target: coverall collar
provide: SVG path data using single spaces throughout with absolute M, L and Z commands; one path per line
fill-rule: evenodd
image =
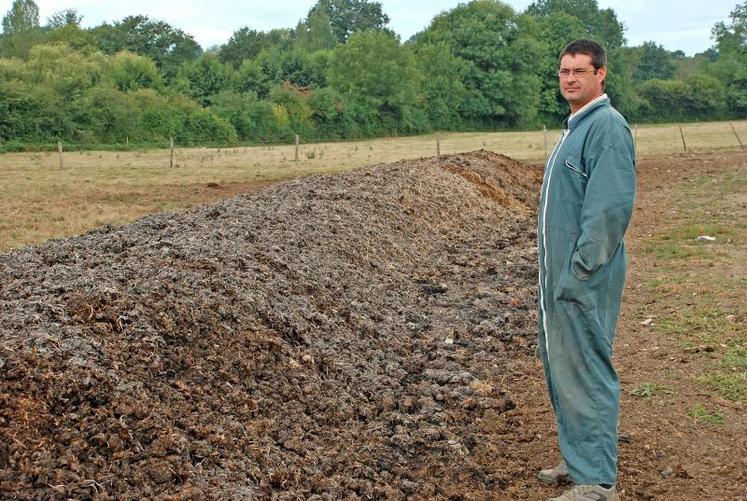
M 592 111 L 602 106 L 608 106 L 610 102 L 609 98 L 605 92 L 585 105 L 577 111 L 564 120 L 563 124 L 563 128 L 572 130 L 580 121 Z

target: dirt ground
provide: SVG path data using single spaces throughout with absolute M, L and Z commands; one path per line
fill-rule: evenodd
M 23 499 L 544 499 L 562 490 L 540 487 L 535 480 L 536 470 L 559 459 L 536 347 L 536 204 L 541 168 L 482 151 L 375 166 L 342 175 L 299 179 L 177 214 L 161 213 L 134 223 L 0 255 L 0 497 Z M 739 376 L 745 327 L 745 232 L 747 153 L 711 153 L 639 160 L 639 200 L 628 240 L 633 258 L 616 345 L 616 362 L 623 386 L 619 489 L 625 499 L 745 499 L 745 396 L 707 378 L 728 366 Z M 694 219 L 717 238 L 702 244 L 680 230 Z M 712 308 L 696 318 L 687 313 Z
M 747 152 L 705 153 L 638 159 L 638 193 L 635 213 L 626 239 L 630 255 L 630 266 L 615 346 L 615 364 L 622 384 L 618 490 L 624 499 L 657 500 L 746 500 L 747 492 L 747 416 L 745 412 L 747 373 L 747 218 Z M 517 449 L 516 456 L 525 462 L 525 472 L 518 468 L 502 499 L 544 499 L 563 490 L 537 487 L 533 472 L 560 457 L 554 439 L 552 411 L 545 399 L 540 364 L 529 359 L 507 390 L 518 397 L 513 412 L 525 427 L 541 435 Z M 741 392 L 726 398 L 700 379 L 723 368 L 733 372 L 741 383 Z M 706 231 L 719 233 L 714 243 L 696 241 Z M 723 361 L 735 346 L 742 358 L 730 364 Z M 699 415 L 697 409 L 708 411 Z

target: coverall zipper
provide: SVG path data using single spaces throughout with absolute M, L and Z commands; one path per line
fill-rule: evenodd
M 559 151 L 562 146 L 565 139 L 569 133 L 569 129 L 564 129 L 560 139 L 553 151 L 548 162 L 549 169 L 544 196 L 544 205 L 542 208 L 542 247 L 544 257 L 543 262 L 539 264 L 545 268 L 540 283 L 540 305 L 542 310 L 543 320 L 543 327 L 545 334 L 545 345 L 548 361 L 550 357 L 547 318 L 547 313 L 545 307 L 545 290 L 548 286 L 547 281 L 547 271 L 548 267 L 547 260 L 547 245 L 546 238 L 547 232 L 546 219 L 549 193 L 549 189 L 555 164 Z

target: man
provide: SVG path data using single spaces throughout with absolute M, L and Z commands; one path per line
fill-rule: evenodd
M 635 156 L 632 138 L 626 121 L 611 105 L 603 87 L 607 72 L 605 50 L 592 40 L 576 40 L 561 52 L 558 74 L 561 94 L 570 106 L 571 114 L 565 122 L 562 135 L 547 162 L 542 186 L 538 224 L 539 264 L 539 345 L 551 401 L 556 417 L 562 462 L 554 468 L 540 471 L 539 479 L 545 483 L 556 484 L 569 478 L 577 485 L 555 500 L 611 501 L 619 499 L 615 488 L 617 464 L 617 426 L 619 403 L 619 382 L 611 361 L 612 346 L 627 266 L 623 237 L 631 216 L 635 195 Z

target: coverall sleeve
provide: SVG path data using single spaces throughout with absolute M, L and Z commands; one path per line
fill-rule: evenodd
M 636 193 L 635 154 L 629 130 L 621 124 L 615 124 L 614 130 L 607 132 L 596 139 L 597 146 L 589 149 L 595 152 L 588 160 L 589 177 L 581 210 L 580 227 L 581 232 L 572 259 L 571 268 L 577 279 L 586 280 L 613 257 L 618 246 L 622 241 L 631 217 Z

